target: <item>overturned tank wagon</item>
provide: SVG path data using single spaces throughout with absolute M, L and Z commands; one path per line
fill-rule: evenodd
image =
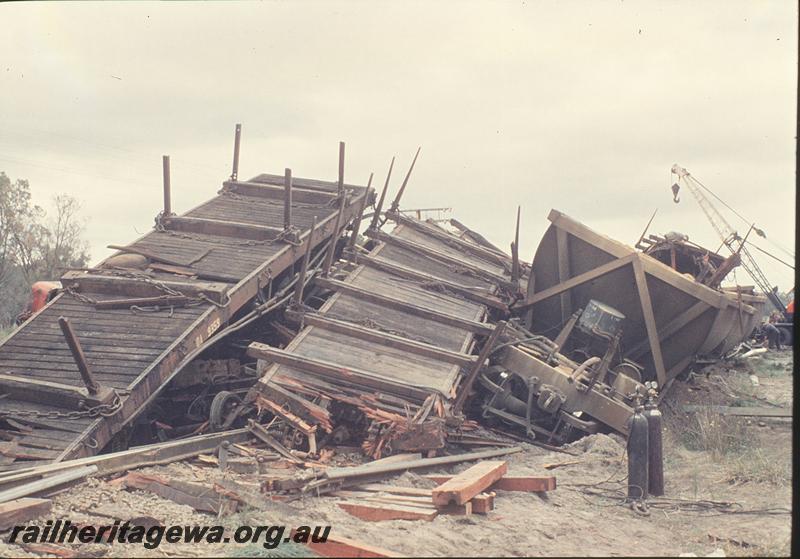
M 640 381 L 656 381 L 662 388 L 701 356 L 719 357 L 747 338 L 760 321 L 767 303 L 766 297 L 746 293 L 744 289 L 714 288 L 702 282 L 727 266 L 725 259 L 712 258 L 697 262 L 698 250 L 678 238 L 678 252 L 684 254 L 686 266 L 701 266 L 690 270 L 667 264 L 671 250 L 668 242 L 655 243 L 651 255 L 600 234 L 560 212 L 552 209 L 548 218 L 551 222 L 535 254 L 525 302 L 514 307 L 514 313 L 523 318 L 531 332 L 555 339 L 573 317 L 595 301 L 614 309 L 621 317 L 620 350 L 625 359 L 642 373 L 633 377 Z M 578 362 L 591 357 L 585 342 L 577 338 L 566 342 L 558 350 Z M 710 261 L 710 268 L 701 267 Z

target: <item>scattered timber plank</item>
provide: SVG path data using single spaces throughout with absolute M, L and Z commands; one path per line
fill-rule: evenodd
M 474 465 L 465 471 L 455 476 L 432 491 L 432 500 L 434 504 L 443 506 L 452 503 L 460 505 L 465 504 L 505 475 L 508 469 L 506 461 L 485 461 Z
M 521 492 L 542 492 L 556 490 L 556 476 L 504 476 L 495 482 L 490 486 L 492 490 L 514 491 Z M 450 480 L 454 476 L 440 475 L 426 475 L 425 477 L 437 483 L 444 483 Z
M 264 397 L 290 412 L 303 418 L 306 422 L 320 425 L 327 432 L 331 432 L 333 428 L 330 417 L 330 412 L 326 409 L 274 383 L 261 382 L 256 385 L 256 390 Z M 256 400 L 258 404 L 258 396 Z
M 431 497 L 432 495 L 432 489 L 409 487 L 405 487 L 377 484 L 363 484 L 356 488 L 365 491 L 382 492 L 392 494 Z
M 367 521 L 400 520 L 422 520 L 431 521 L 437 516 L 438 512 L 434 507 L 428 508 L 395 504 L 368 503 L 352 502 L 346 501 L 337 503 L 338 506 L 350 514 L 362 520 Z
M 439 514 L 443 514 L 457 516 L 469 516 L 473 514 L 472 501 L 468 501 L 463 504 L 457 504 L 453 503 L 445 505 L 436 505 L 436 509 Z
M 357 478 L 387 474 L 420 468 L 439 466 L 474 460 L 480 460 L 520 452 L 523 448 L 517 447 L 494 449 L 456 455 L 428 458 L 374 466 L 370 464 L 352 467 L 338 468 L 329 468 L 323 473 L 323 477 L 328 480 L 336 480 Z
M 238 483 L 231 480 L 221 479 L 214 482 L 214 491 L 218 494 L 240 503 L 248 507 L 258 510 L 280 511 L 287 513 L 296 513 L 297 511 L 291 507 L 274 499 L 265 499 L 259 488 L 252 488 L 248 487 L 243 483 Z
M 556 490 L 556 476 L 543 476 L 539 477 L 531 476 L 506 476 L 499 480 L 491 488 L 506 491 L 531 492 L 541 492 Z
M 12 501 L 0 504 L 0 532 L 8 530 L 14 526 L 23 524 L 33 519 L 46 514 L 50 512 L 52 504 L 51 500 L 38 498 L 22 498 Z
M 307 542 L 306 546 L 314 552 L 324 557 L 338 558 L 342 557 L 355 558 L 389 558 L 402 557 L 400 554 L 356 540 L 340 536 L 329 535 L 325 542 L 317 542 L 312 539 Z
M 331 492 L 330 496 L 362 501 L 387 503 L 391 504 L 395 503 L 404 505 L 419 506 L 429 509 L 432 505 L 430 495 L 424 496 L 389 494 L 383 494 L 375 492 L 348 490 L 338 490 L 340 491 Z
M 58 557 L 64 559 L 70 559 L 79 556 L 77 552 L 61 546 L 47 543 L 21 543 L 21 547 L 27 551 L 39 555 L 49 555 Z
M 723 415 L 749 417 L 772 417 L 789 418 L 793 417 L 793 412 L 791 409 L 762 407 L 743 407 L 711 405 L 682 405 L 683 412 L 694 413 L 704 411 L 709 411 Z
M 201 484 L 172 479 L 161 476 L 146 474 L 139 472 L 131 472 L 123 478 L 125 486 L 148 491 L 179 504 L 188 505 L 196 510 L 204 512 L 219 513 L 221 504 L 219 496 L 212 487 Z
M 474 497 L 470 502 L 472 505 L 472 512 L 480 514 L 487 514 L 494 509 L 494 501 L 496 494 L 495 492 L 484 492 Z

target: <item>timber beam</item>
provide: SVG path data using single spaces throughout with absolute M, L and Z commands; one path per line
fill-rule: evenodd
M 20 375 L 10 374 L 0 374 L 0 394 L 7 394 L 9 397 L 24 401 L 55 406 L 61 408 L 73 410 L 81 410 L 83 405 L 92 406 L 105 403 L 106 390 L 104 386 L 97 396 L 90 394 L 86 388 L 60 383 L 35 379 Z
M 504 476 L 508 469 L 506 461 L 497 460 L 480 462 L 458 474 L 432 490 L 432 500 L 435 505 L 443 506 L 452 504 L 461 505 L 466 503 L 489 487 Z
M 392 393 L 403 394 L 409 397 L 422 401 L 430 395 L 430 391 L 390 380 L 377 373 L 355 368 L 347 367 L 336 363 L 295 354 L 291 352 L 253 341 L 248 347 L 247 354 L 248 356 L 296 369 L 310 374 L 347 382 L 351 384 L 357 379 L 358 383 L 373 389 L 386 390 L 389 386 Z
M 478 233 L 470 229 L 454 218 L 449 219 L 450 225 L 452 225 L 461 231 L 463 235 L 468 237 L 478 244 L 497 253 L 497 254 L 508 258 L 508 255 L 499 248 L 490 242 Z
M 500 299 L 491 295 L 487 289 L 483 289 L 487 294 L 480 293 L 481 288 L 466 286 L 425 273 L 375 256 L 358 254 L 356 258 L 356 263 L 372 268 L 384 271 L 403 278 L 431 284 L 440 284 L 446 288 L 471 301 L 504 311 L 508 311 L 508 306 Z
M 285 191 L 284 178 L 280 184 L 268 184 L 252 182 L 236 181 L 225 181 L 223 184 L 223 192 L 238 194 L 244 196 L 282 200 L 284 197 Z M 313 204 L 326 204 L 337 197 L 337 193 L 305 189 L 298 185 L 298 181 L 303 179 L 292 179 L 292 196 L 293 202 Z
M 287 316 L 292 315 L 306 324 L 355 338 L 380 344 L 385 346 L 403 350 L 413 354 L 419 355 L 463 366 L 473 366 L 476 360 L 476 356 L 470 355 L 448 350 L 429 344 L 368 328 L 349 322 L 328 318 L 321 314 L 307 313 L 294 313 L 287 310 Z
M 362 300 L 391 308 L 427 319 L 470 331 L 477 334 L 488 335 L 495 329 L 490 325 L 482 322 L 466 319 L 409 303 L 399 299 L 375 293 L 342 281 L 319 277 L 314 280 L 315 285 L 334 291 L 339 291 L 353 296 Z
M 439 240 L 456 248 L 488 261 L 499 265 L 505 267 L 511 264 L 511 259 L 504 255 L 497 254 L 497 252 L 486 248 L 477 244 L 466 241 L 456 236 L 431 226 L 424 222 L 407 217 L 398 212 L 387 212 L 387 217 L 399 224 L 405 225 L 409 227 Z
M 294 186 L 305 189 L 331 193 L 336 193 L 340 190 L 338 181 L 328 181 L 316 179 L 299 178 L 295 177 L 293 180 Z M 279 175 L 264 173 L 246 182 L 262 185 L 283 185 L 283 175 Z M 343 184 L 344 190 L 364 190 L 364 185 Z
M 504 287 L 512 289 L 515 287 L 512 283 L 509 278 L 481 267 L 465 262 L 457 257 L 451 256 L 440 251 L 375 229 L 370 229 L 365 232 L 365 236 L 393 245 L 427 256 L 453 267 L 455 270 L 462 269 L 484 280 L 495 283 Z
M 190 217 L 167 217 L 161 219 L 161 225 L 167 230 L 227 237 L 257 241 L 274 241 L 284 231 L 279 228 L 213 219 Z
M 166 293 L 152 282 L 153 278 L 141 277 L 143 278 L 111 275 L 91 274 L 80 272 L 67 272 L 60 278 L 65 287 L 70 287 L 82 293 L 98 293 L 124 296 L 129 297 L 158 297 Z M 185 296 L 194 297 L 204 295 L 217 303 L 223 303 L 227 292 L 229 288 L 229 284 L 212 282 L 184 282 L 164 280 L 158 280 L 160 284 Z

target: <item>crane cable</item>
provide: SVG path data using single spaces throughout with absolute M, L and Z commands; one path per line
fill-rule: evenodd
M 690 177 L 700 186 L 709 193 L 717 200 L 749 226 L 752 222 L 743 217 L 743 216 L 702 183 L 702 182 L 692 175 L 687 175 Z M 795 255 L 775 242 L 765 236 L 764 238 L 774 246 L 789 256 L 794 259 Z M 780 260 L 762 249 L 758 249 L 766 254 L 780 261 Z M 794 266 L 789 265 L 793 270 Z M 782 263 L 786 264 L 785 262 L 781 261 Z
M 794 271 L 795 267 L 765 250 L 750 242 L 750 246 L 751 246 L 757 250 L 779 262 L 792 269 Z

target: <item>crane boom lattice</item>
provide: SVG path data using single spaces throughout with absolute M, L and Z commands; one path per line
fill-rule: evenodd
M 740 264 L 753 280 L 758 288 L 763 292 L 777 309 L 784 313 L 785 306 L 773 289 L 765 275 L 745 245 L 746 237 L 743 239 L 705 195 L 701 189 L 702 185 L 685 169 L 676 164 L 671 168 L 672 173 L 678 176 L 678 183 L 682 182 L 689 190 L 726 247 L 733 253 L 738 253 L 740 258 Z M 751 230 L 756 227 L 752 225 Z

